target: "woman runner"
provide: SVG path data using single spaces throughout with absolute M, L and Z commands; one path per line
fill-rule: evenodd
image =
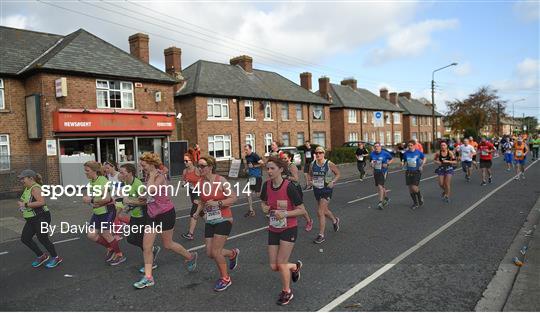
M 200 179 L 200 172 L 196 167 L 194 163 L 194 159 L 193 155 L 189 153 L 184 153 L 184 163 L 186 167 L 182 173 L 183 185 L 188 185 L 189 192 L 190 198 L 192 205 L 190 212 L 190 219 L 189 228 L 187 233 L 182 234 L 182 237 L 189 240 L 194 240 L 194 233 L 197 222 L 197 219 L 193 217 L 197 210 L 199 201 L 199 194 L 194 191 Z
M 280 156 L 287 166 L 283 173 L 283 178 L 289 180 L 297 190 L 303 202 L 303 191 L 301 186 L 299 182 L 299 171 L 295 164 L 292 161 L 294 157 L 292 152 L 286 151 Z M 305 231 L 308 232 L 312 230 L 313 224 L 313 219 L 309 215 L 306 209 L 306 213 L 302 216 L 306 219 Z
M 439 166 L 434 172 L 438 174 L 438 182 L 440 187 L 443 191 L 441 196 L 443 200 L 448 203 L 451 200 L 449 200 L 451 188 L 451 179 L 454 172 L 454 165 L 457 163 L 454 154 L 448 150 L 448 146 L 446 142 L 441 142 L 440 147 L 440 151 L 435 154 L 434 159 Z

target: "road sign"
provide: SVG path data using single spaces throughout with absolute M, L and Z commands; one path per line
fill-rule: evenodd
M 376 111 L 372 114 L 374 114 L 374 125 L 378 127 L 382 127 L 384 124 L 383 112 L 381 111 Z

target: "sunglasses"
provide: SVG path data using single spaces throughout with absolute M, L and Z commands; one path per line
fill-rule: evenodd
M 325 154 L 325 152 L 318 151 L 316 152 L 314 153 L 316 154 Z
M 210 166 L 211 165 L 203 165 L 199 164 L 196 166 L 200 169 L 203 169 Z

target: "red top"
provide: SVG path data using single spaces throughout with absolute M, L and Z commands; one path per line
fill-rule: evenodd
M 280 221 L 275 219 L 274 211 L 279 210 L 293 211 L 295 208 L 289 197 L 287 193 L 287 189 L 290 182 L 289 180 L 285 179 L 278 191 L 272 189 L 272 183 L 269 179 L 266 184 L 267 199 L 267 203 L 270 208 L 269 231 L 279 233 L 285 231 L 286 229 L 293 228 L 297 226 L 297 217 L 286 217 L 286 223 L 284 223 L 284 220 Z
M 192 171 L 186 170 L 186 172 L 184 176 L 184 180 L 189 183 L 190 183 L 190 185 L 194 187 L 200 180 L 201 178 L 198 174 L 197 176 L 196 170 L 190 170 Z
M 489 151 L 494 149 L 494 145 L 492 143 L 485 141 L 487 142 L 480 142 L 480 144 L 478 144 L 478 152 L 480 155 L 480 160 L 492 160 L 493 157 L 491 152 Z
M 227 198 L 224 194 L 223 189 L 222 191 L 223 185 L 221 184 L 217 185 L 217 182 L 221 182 L 222 177 L 218 175 L 215 175 L 214 183 L 205 181 L 202 177 L 198 183 L 200 184 L 199 189 L 200 187 L 200 197 L 203 203 L 203 204 L 209 201 L 219 201 L 224 200 Z M 222 218 L 231 221 L 232 219 L 232 214 L 230 206 L 225 206 L 220 208 Z M 220 222 L 219 218 L 216 222 Z

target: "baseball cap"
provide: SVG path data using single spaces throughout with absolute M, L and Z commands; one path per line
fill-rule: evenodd
M 27 177 L 33 177 L 37 176 L 36 172 L 30 169 L 25 169 L 17 176 L 19 179 Z

